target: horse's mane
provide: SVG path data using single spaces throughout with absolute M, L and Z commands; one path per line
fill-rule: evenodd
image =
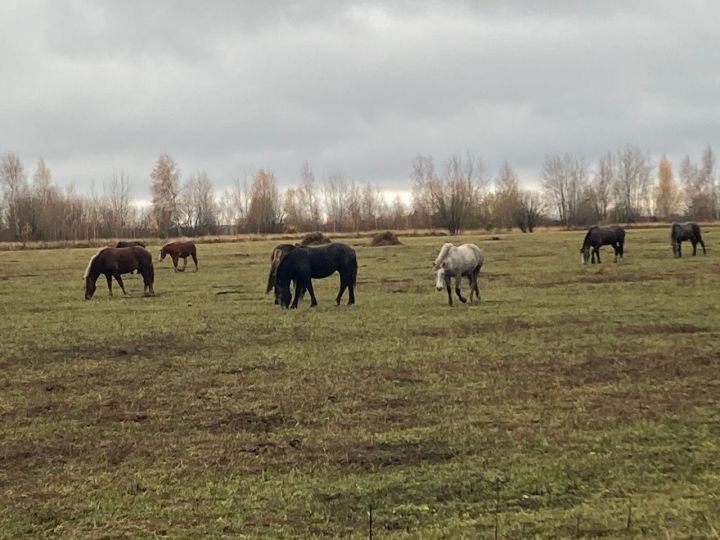
M 95 255 L 92 256 L 88 264 L 84 274 L 83 279 L 87 279 L 88 276 L 92 266 L 94 262 L 100 253 L 102 253 L 105 249 L 109 249 L 107 247 L 103 247 L 98 250 Z
M 455 246 L 451 243 L 445 243 L 442 247 L 440 252 L 434 263 L 433 269 L 436 270 L 438 269 L 450 250 L 450 249 Z
M 597 226 L 593 226 L 588 229 L 583 241 L 582 247 L 584 247 L 588 245 L 588 241 L 593 233 L 600 228 Z

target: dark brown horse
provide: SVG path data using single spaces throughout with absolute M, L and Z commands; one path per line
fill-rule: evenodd
M 144 248 L 137 245 L 132 247 L 120 248 L 108 247 L 100 249 L 90 260 L 86 269 L 84 277 L 85 283 L 85 299 L 90 300 L 95 292 L 97 279 L 102 273 L 106 277 L 110 296 L 112 296 L 112 278 L 114 277 L 125 295 L 126 293 L 121 275 L 136 270 L 143 276 L 144 284 L 144 292 L 145 296 L 154 295 L 153 283 L 154 279 L 154 271 L 151 253 Z
M 699 225 L 694 222 L 686 222 L 684 223 L 673 223 L 671 230 L 671 240 L 674 257 L 678 258 L 681 257 L 681 243 L 684 241 L 690 241 L 693 249 L 693 256 L 696 256 L 698 243 L 701 245 L 704 256 L 707 253 Z
M 187 263 L 187 257 L 191 256 L 195 265 L 195 271 L 198 272 L 198 264 L 195 244 L 191 241 L 176 241 L 165 244 L 161 249 L 159 260 L 162 261 L 168 254 L 172 259 L 175 271 L 183 272 L 185 270 Z M 183 267 L 178 269 L 178 259 L 183 258 Z
M 600 247 L 604 245 L 610 245 L 614 248 L 615 257 L 614 262 L 617 262 L 618 255 L 622 260 L 624 252 L 625 229 L 617 225 L 611 225 L 602 227 L 594 226 L 589 229 L 584 239 L 580 251 L 582 264 L 594 263 L 597 257 L 597 263 L 601 263 L 600 256 Z
M 127 241 L 118 241 L 115 246 L 117 248 L 121 248 L 135 246 L 139 246 L 145 248 L 146 244 L 142 241 L 138 240 L 129 240 Z

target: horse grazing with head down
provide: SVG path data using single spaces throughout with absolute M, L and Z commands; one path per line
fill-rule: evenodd
M 281 259 L 277 269 L 275 282 L 277 289 L 277 295 L 280 305 L 285 308 L 291 307 L 296 308 L 303 293 L 306 289 L 311 297 L 311 307 L 317 306 L 317 302 L 312 285 L 311 278 L 325 278 L 336 272 L 340 273 L 340 289 L 335 301 L 338 306 L 345 289 L 349 289 L 349 298 L 348 305 L 355 304 L 354 288 L 356 284 L 358 266 L 355 252 L 351 247 L 341 243 L 331 243 L 318 247 L 295 247 L 287 252 Z M 290 282 L 295 281 L 295 294 L 291 304 Z
M 437 274 L 436 287 L 438 291 L 442 290 L 444 284 L 447 290 L 449 306 L 453 305 L 451 286 L 451 279 L 455 277 L 455 291 L 460 301 L 466 303 L 467 299 L 462 296 L 461 291 L 462 276 L 468 277 L 470 289 L 470 301 L 474 292 L 477 299 L 480 299 L 478 282 L 479 278 L 479 273 L 484 262 L 484 258 L 479 247 L 470 243 L 463 244 L 457 247 L 450 243 L 444 243 L 433 265 L 433 269 Z
M 138 240 L 130 240 L 128 241 L 118 241 L 115 246 L 117 248 L 129 247 L 134 246 L 139 246 L 145 248 L 146 244 L 142 241 Z
M 678 258 L 681 257 L 681 243 L 684 241 L 690 241 L 693 248 L 693 256 L 696 256 L 698 242 L 701 245 L 704 255 L 706 255 L 706 249 L 701 234 L 700 226 L 694 222 L 686 222 L 684 223 L 673 223 L 671 231 L 671 240 L 674 257 Z
M 191 241 L 176 241 L 165 244 L 160 251 L 159 261 L 162 261 L 166 255 L 170 255 L 176 272 L 182 272 L 185 270 L 187 263 L 187 257 L 191 256 L 195 265 L 195 271 L 198 272 L 198 264 L 195 244 Z M 178 259 L 183 258 L 183 267 L 178 269 Z
M 97 279 L 102 273 L 106 277 L 110 296 L 113 296 L 112 289 L 112 278 L 114 277 L 125 295 L 127 294 L 120 274 L 130 273 L 136 270 L 142 275 L 144 282 L 144 292 L 145 296 L 154 295 L 153 283 L 154 279 L 154 271 L 151 254 L 145 248 L 137 246 L 122 248 L 107 247 L 101 249 L 90 259 L 84 275 L 85 285 L 85 299 L 90 300 L 95 292 Z
M 276 280 L 277 270 L 282 259 L 289 252 L 297 247 L 300 247 L 299 244 L 278 244 L 273 250 L 270 257 L 271 263 L 266 290 L 266 294 L 275 289 L 275 304 L 279 303 L 278 289 L 276 285 Z
M 582 247 L 580 249 L 582 264 L 595 263 L 595 258 L 597 258 L 597 262 L 601 263 L 599 250 L 602 245 L 610 245 L 614 248 L 615 257 L 614 262 L 617 262 L 617 257 L 623 258 L 624 249 L 625 229 L 617 225 L 612 225 L 603 227 L 594 226 L 589 229 L 583 241 Z

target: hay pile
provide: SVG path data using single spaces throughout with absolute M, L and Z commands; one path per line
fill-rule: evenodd
M 402 245 L 397 236 L 394 232 L 390 231 L 384 231 L 386 232 L 381 232 L 374 235 L 371 242 L 372 247 L 373 246 Z
M 307 233 L 303 238 L 300 245 L 304 246 L 315 245 L 326 244 L 332 241 L 322 233 L 323 232 L 315 232 Z

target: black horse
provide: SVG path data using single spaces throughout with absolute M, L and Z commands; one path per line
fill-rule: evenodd
M 349 291 L 349 297 L 348 306 L 355 303 L 354 291 L 357 275 L 357 260 L 355 251 L 349 246 L 341 243 L 331 243 L 326 245 L 312 248 L 304 247 L 296 247 L 288 251 L 281 260 L 277 268 L 276 277 L 277 296 L 282 307 L 286 308 L 290 307 L 296 308 L 303 293 L 307 290 L 311 298 L 311 307 L 316 306 L 317 302 L 312 285 L 311 278 L 326 278 L 337 271 L 340 275 L 340 289 L 335 301 L 338 306 L 346 287 Z M 295 281 L 295 293 L 291 303 L 290 281 Z
M 706 249 L 701 234 L 700 226 L 694 222 L 686 222 L 684 223 L 673 223 L 671 231 L 671 240 L 674 257 L 678 258 L 681 257 L 681 245 L 682 241 L 690 241 L 693 248 L 693 256 L 696 256 L 698 242 L 701 245 L 704 255 L 706 255 Z
M 597 262 L 601 263 L 599 250 L 602 245 L 610 245 L 614 248 L 615 256 L 614 263 L 618 257 L 623 258 L 624 246 L 625 230 L 621 227 L 617 225 L 612 225 L 604 227 L 594 226 L 589 229 L 584 239 L 580 250 L 582 264 L 594 263 L 597 256 Z
M 266 294 L 274 289 L 275 299 L 274 303 L 279 305 L 279 291 L 276 285 L 276 276 L 278 267 L 283 257 L 292 250 L 301 246 L 298 244 L 278 244 L 273 250 L 270 259 L 271 263 L 266 290 Z

